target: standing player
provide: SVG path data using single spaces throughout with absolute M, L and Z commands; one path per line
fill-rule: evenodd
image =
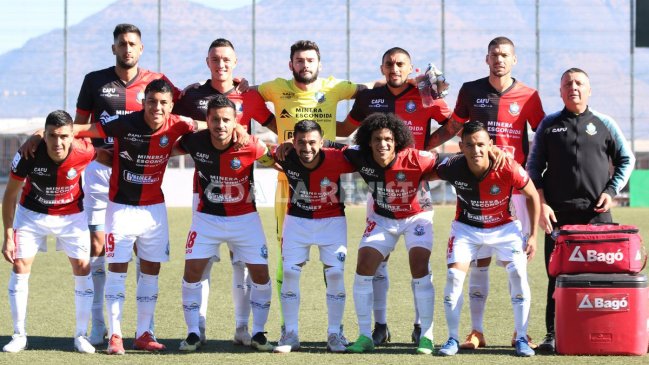
M 124 304 L 126 275 L 134 243 L 138 246 L 137 255 L 140 259 L 141 271 L 137 286 L 137 328 L 134 348 L 150 351 L 164 350 L 165 346 L 157 342 L 150 331 L 150 324 L 153 317 L 158 295 L 158 279 L 161 263 L 169 260 L 169 244 L 167 214 L 161 187 L 163 177 L 173 145 L 181 135 L 189 133 L 198 128 L 198 123 L 194 121 L 189 122 L 176 115 L 171 115 L 173 87 L 162 78 L 151 82 L 145 87 L 144 110 L 97 123 L 74 126 L 80 137 L 112 137 L 116 140 L 112 166 L 115 172 L 111 176 L 106 221 L 106 256 L 109 264 L 105 292 L 106 304 L 108 308 L 110 337 L 107 354 L 124 354 L 121 326 L 122 309 Z
M 407 51 L 397 46 L 386 51 L 382 57 L 381 72 L 387 81 L 385 86 L 360 91 L 357 96 L 352 109 L 344 122 L 337 125 L 337 136 L 349 136 L 367 116 L 374 112 L 393 113 L 400 117 L 411 131 L 414 141 L 414 148 L 425 151 L 427 139 L 431 132 L 431 121 L 435 119 L 440 125 L 447 121 L 451 113 L 445 101 L 440 98 L 435 100 L 434 105 L 428 109 L 423 107 L 418 89 L 408 83 L 408 77 L 412 70 L 411 58 Z M 389 256 L 380 264 L 373 280 L 374 296 L 374 301 L 373 305 L 375 322 L 372 336 L 375 346 L 390 341 L 390 334 L 387 324 L 387 293 L 389 286 L 389 280 L 387 264 Z M 418 344 L 421 332 L 418 310 L 415 303 L 415 317 L 412 338 L 413 342 Z M 421 206 L 426 210 L 433 210 L 430 201 L 430 194 L 426 181 L 422 187 L 422 198 L 429 200 Z M 368 207 L 372 206 L 373 202 L 369 201 Z
M 267 147 L 252 136 L 250 143 L 240 149 L 233 149 L 233 135 L 237 122 L 235 104 L 223 95 L 216 95 L 207 103 L 207 114 L 208 130 L 182 137 L 179 142 L 179 148 L 189 153 L 195 163 L 199 199 L 194 211 L 185 249 L 185 269 L 182 288 L 183 309 L 188 330 L 188 336 L 180 345 L 180 351 L 196 351 L 201 345 L 198 306 L 202 301 L 203 273 L 213 257 L 219 258 L 220 244 L 226 242 L 233 255 L 232 261 L 246 263 L 252 280 L 249 305 L 253 311 L 252 347 L 261 351 L 269 351 L 274 348 L 266 338 L 264 329 L 268 316 L 272 292 L 267 263 L 267 247 L 260 218 L 256 210 L 252 188 L 252 181 L 254 161 L 266 157 Z
M 85 77 L 78 97 L 75 124 L 86 124 L 94 122 L 107 122 L 132 112 L 141 110 L 145 86 L 154 79 L 165 78 L 162 74 L 139 68 L 138 63 L 143 50 L 140 30 L 132 24 L 118 24 L 113 31 L 114 42 L 111 49 L 115 57 L 115 66 L 89 73 Z M 84 206 L 87 213 L 91 240 L 91 254 L 90 265 L 96 295 L 93 300 L 92 321 L 90 340 L 93 345 L 103 344 L 106 331 L 103 313 L 103 299 L 106 276 L 105 269 L 104 246 L 105 219 L 111 171 L 111 167 L 92 162 L 84 174 L 85 190 Z M 105 139 L 93 139 L 93 144 L 98 147 L 113 144 L 112 136 Z
M 4 228 L 4 241 L 2 251 L 5 259 L 13 266 L 8 289 L 14 333 L 10 342 L 2 348 L 6 352 L 18 352 L 28 347 L 25 325 L 28 295 L 28 282 L 32 265 L 37 251 L 47 251 L 46 240 L 48 234 L 56 236 L 57 250 L 64 250 L 70 261 L 75 281 L 75 313 L 76 325 L 74 344 L 76 351 L 93 354 L 95 350 L 86 337 L 93 296 L 93 283 L 90 274 L 89 260 L 90 244 L 86 218 L 82 203 L 83 195 L 81 175 L 85 168 L 96 156 L 95 150 L 89 142 L 74 139 L 72 118 L 67 112 L 59 110 L 51 113 L 46 117 L 44 137 L 29 160 L 17 154 L 12 163 L 9 179 L 2 202 L 2 213 Z M 17 200 L 22 187 L 22 196 Z
M 361 176 L 367 183 L 374 201 L 373 209 L 368 210 L 367 225 L 359 246 L 353 293 L 360 335 L 356 342 L 347 348 L 348 352 L 360 353 L 374 351 L 374 344 L 371 335 L 373 292 L 373 279 L 378 267 L 393 250 L 400 236 L 404 236 L 405 244 L 408 251 L 415 300 L 420 313 L 422 334 L 418 344 L 417 353 L 424 354 L 431 354 L 433 350 L 432 328 L 434 305 L 434 293 L 429 266 L 429 259 L 433 242 L 432 211 L 424 211 L 420 205 L 418 197 L 419 185 L 424 175 L 432 171 L 436 158 L 431 153 L 410 148 L 413 143 L 413 138 L 407 126 L 392 113 L 374 113 L 364 120 L 358 130 L 354 140 L 356 146 L 345 150 L 345 156 L 358 169 Z
M 344 210 L 344 204 L 341 198 L 341 174 L 352 172 L 356 170 L 346 159 L 341 150 L 323 147 L 322 129 L 319 124 L 311 120 L 302 120 L 294 126 L 294 149 L 287 155 L 285 161 L 278 161 L 288 179 L 290 190 L 287 212 L 283 229 L 282 253 L 284 280 L 281 292 L 282 311 L 285 323 L 285 330 L 274 352 L 288 352 L 298 350 L 300 346 L 298 326 L 300 299 L 300 278 L 302 269 L 309 257 L 310 246 L 315 245 L 320 249 L 320 259 L 324 266 L 324 273 L 326 280 L 326 299 L 328 310 L 328 325 L 327 350 L 334 352 L 345 352 L 345 345 L 340 333 L 346 298 L 344 282 L 344 266 L 347 250 L 347 229 Z
M 237 111 L 236 116 L 237 122 L 243 126 L 249 134 L 252 129 L 252 119 L 256 120 L 263 125 L 269 127 L 276 132 L 274 115 L 267 108 L 264 101 L 257 91 L 250 90 L 241 94 L 234 89 L 238 85 L 233 80 L 233 72 L 237 64 L 237 59 L 234 48 L 231 42 L 225 39 L 220 38 L 213 41 L 209 46 L 206 62 L 211 74 L 211 78 L 203 84 L 196 88 L 187 88 L 186 92 L 175 104 L 173 113 L 190 117 L 195 120 L 206 120 L 207 106 L 210 99 L 217 95 L 224 95 L 235 104 Z M 234 343 L 249 346 L 251 342 L 251 337 L 248 330 L 248 322 L 250 314 L 250 285 L 249 278 L 245 263 L 232 261 L 233 274 L 232 291 L 235 315 L 235 326 Z M 199 314 L 199 333 L 202 344 L 206 343 L 206 320 L 210 283 L 210 276 L 213 259 L 206 265 L 201 286 L 203 291 Z M 198 177 L 195 173 L 194 180 L 194 186 L 195 202 L 198 198 Z
M 456 135 L 466 121 L 482 121 L 495 145 L 512 156 L 520 166 L 525 166 L 529 148 L 527 129 L 527 123 L 535 130 L 544 116 L 542 105 L 537 91 L 525 85 L 511 75 L 512 68 L 517 62 L 513 41 L 505 37 L 497 37 L 490 41 L 485 61 L 489 67 L 489 76 L 475 81 L 464 83 L 460 90 L 454 112 L 449 122 L 434 132 L 429 139 L 428 147 L 435 147 Z M 469 286 L 470 308 L 472 323 L 472 330 L 461 347 L 465 349 L 473 349 L 486 346 L 484 335 L 483 320 L 489 288 L 489 278 L 488 269 L 493 253 L 489 247 L 483 247 L 477 254 L 476 266 L 470 271 Z M 516 218 L 521 221 L 524 234 L 531 235 L 531 224 L 527 219 L 525 197 L 515 190 L 511 198 Z M 511 345 L 514 346 L 518 335 L 514 334 Z
M 475 259 L 482 247 L 486 246 L 495 251 L 497 259 L 505 266 L 509 279 L 509 285 L 516 332 L 519 337 L 515 343 L 517 356 L 534 356 L 534 351 L 529 347 L 526 335 L 530 305 L 530 290 L 527 278 L 527 261 L 532 259 L 536 250 L 536 230 L 540 213 L 539 197 L 525 170 L 516 161 L 508 160 L 500 170 L 496 171 L 489 159 L 488 152 L 493 144 L 485 126 L 481 122 L 471 121 L 464 125 L 460 147 L 463 154 L 446 159 L 437 167 L 436 173 L 440 178 L 453 184 L 457 192 L 457 206 L 455 220 L 452 224 L 447 253 L 448 270 L 444 298 L 445 311 L 449 330 L 449 340 L 439 349 L 439 354 L 446 356 L 455 355 L 459 349 L 459 323 L 463 300 L 462 286 L 471 261 Z M 528 218 L 532 225 L 531 235 L 525 236 L 521 230 L 521 224 L 511 216 L 509 202 L 513 188 L 520 190 L 525 198 L 528 208 Z M 524 249 L 524 240 L 528 243 Z
M 273 103 L 275 112 L 278 116 L 276 121 L 278 141 L 280 143 L 293 137 L 293 127 L 299 121 L 305 119 L 313 120 L 321 126 L 324 139 L 335 140 L 336 130 L 336 108 L 339 101 L 354 98 L 358 90 L 364 89 L 366 86 L 336 79 L 332 77 L 326 78 L 318 78 L 321 68 L 319 48 L 315 42 L 302 39 L 291 46 L 289 68 L 293 74 L 293 79 L 288 80 L 280 78 L 258 85 L 258 91 L 266 101 Z M 277 223 L 277 240 L 280 250 L 283 227 L 283 220 L 286 214 L 286 206 L 288 199 L 288 183 L 286 177 L 283 173 L 279 173 L 275 199 L 275 215 Z M 283 271 L 282 262 L 280 257 L 276 274 L 277 287 L 280 298 L 283 278 Z

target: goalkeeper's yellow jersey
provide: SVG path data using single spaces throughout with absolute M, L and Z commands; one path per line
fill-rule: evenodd
M 292 138 L 294 125 L 299 121 L 305 119 L 314 120 L 322 127 L 324 139 L 335 140 L 336 134 L 336 115 L 337 103 L 341 100 L 352 99 L 358 86 L 354 83 L 329 77 L 325 79 L 318 78 L 315 82 L 321 86 L 315 91 L 305 91 L 298 88 L 295 84 L 293 79 L 288 80 L 280 78 L 259 85 L 258 90 L 265 100 L 273 103 L 278 133 L 278 142 L 282 142 L 287 139 Z

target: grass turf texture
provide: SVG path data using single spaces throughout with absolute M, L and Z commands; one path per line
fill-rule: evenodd
M 510 342 L 513 330 L 513 319 L 507 288 L 507 278 L 503 268 L 493 265 L 490 271 L 491 288 L 485 318 L 487 348 L 471 352 L 462 352 L 453 358 L 414 355 L 415 346 L 410 343 L 413 315 L 413 303 L 406 251 L 401 240 L 391 257 L 389 267 L 391 283 L 388 298 L 388 322 L 392 335 L 392 343 L 378 348 L 374 354 L 326 354 L 326 305 L 322 269 L 316 249 L 311 251 L 311 261 L 304 269 L 301 281 L 300 336 L 302 348 L 299 352 L 286 355 L 255 352 L 248 348 L 231 345 L 234 324 L 231 294 L 231 267 L 225 244 L 221 248 L 222 261 L 213 266 L 207 330 L 208 343 L 197 353 L 186 354 L 178 352 L 178 344 L 187 336 L 181 305 L 181 285 L 184 245 L 191 218 L 191 209 L 169 208 L 169 222 L 172 253 L 170 262 L 163 265 L 160 277 L 160 292 L 156 313 L 156 336 L 169 349 L 159 355 L 132 350 L 136 314 L 134 266 L 130 266 L 122 328 L 125 338 L 126 357 L 106 356 L 104 346 L 98 346 L 98 354 L 86 355 L 73 352 L 74 311 L 73 288 L 70 265 L 63 252 L 54 252 L 53 240 L 48 241 L 49 252 L 37 254 L 31 276 L 27 323 L 29 350 L 16 354 L 0 353 L 0 363 L 85 363 L 89 362 L 154 364 L 177 363 L 298 364 L 324 362 L 339 364 L 382 363 L 422 363 L 427 362 L 463 363 L 470 362 L 503 364 L 525 362 L 562 364 L 645 363 L 646 357 L 582 357 L 538 355 L 529 359 L 514 358 Z M 431 263 L 436 291 L 434 341 L 437 348 L 448 339 L 442 299 L 445 282 L 445 249 L 454 206 L 436 207 L 434 223 L 435 237 Z M 353 303 L 352 288 L 359 239 L 364 229 L 365 207 L 355 206 L 347 209 L 349 251 L 346 264 L 347 302 L 344 319 L 346 336 L 352 341 L 358 336 Z M 539 343 L 545 333 L 544 318 L 546 278 L 543 262 L 542 235 L 539 235 L 538 254 L 528 268 L 533 297 L 529 333 Z M 274 285 L 274 272 L 279 253 L 275 241 L 275 226 L 272 208 L 261 208 L 260 212 L 268 241 L 270 270 Z M 638 225 L 642 233 L 649 232 L 649 209 L 618 208 L 613 211 L 615 221 Z M 12 327 L 6 289 L 1 289 L 0 299 L 0 346 L 10 341 Z M 275 344 L 279 337 L 279 305 L 274 287 L 271 310 L 267 326 L 268 338 Z M 460 332 L 462 336 L 471 330 L 466 293 Z M 6 262 L 0 273 L 0 286 L 6 288 L 11 267 Z

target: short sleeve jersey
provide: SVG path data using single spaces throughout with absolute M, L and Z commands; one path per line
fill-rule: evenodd
M 139 68 L 137 74 L 129 83 L 124 83 L 115 72 L 115 65 L 108 68 L 88 73 L 84 78 L 77 101 L 76 113 L 82 115 L 91 117 L 90 122 L 100 122 L 113 120 L 120 116 L 142 110 L 142 103 L 145 87 L 153 80 L 162 78 L 171 83 L 163 74 Z M 112 140 L 109 138 L 105 140 L 93 139 L 93 144 L 98 147 L 107 144 L 112 144 Z M 179 96 L 179 91 L 175 90 L 174 99 Z
M 278 143 L 293 137 L 293 126 L 300 120 L 307 119 L 315 121 L 322 127 L 324 139 L 335 140 L 336 132 L 336 111 L 338 102 L 342 100 L 351 99 L 356 91 L 357 85 L 348 81 L 343 81 L 331 77 L 324 79 L 318 79 L 314 82 L 320 85 L 317 91 L 304 91 L 296 87 L 293 79 L 288 80 L 280 78 L 261 84 L 258 89 L 260 94 L 265 100 L 274 104 L 278 134 Z
M 359 173 L 368 185 L 369 190 L 374 200 L 374 212 L 387 218 L 398 219 L 410 217 L 423 211 L 417 195 L 418 188 L 423 175 L 432 171 L 436 160 L 435 156 L 429 152 L 408 148 L 400 151 L 389 165 L 382 167 L 374 161 L 371 153 L 362 152 L 357 145 L 344 150 L 345 157 L 357 168 Z
M 492 228 L 514 221 L 510 211 L 510 200 L 513 189 L 523 189 L 530 179 L 526 171 L 516 161 L 508 160 L 500 171 L 496 171 L 490 168 L 481 178 L 477 178 L 469 169 L 466 159 L 463 155 L 456 155 L 446 159 L 437 166 L 437 173 L 440 178 L 451 183 L 456 189 L 457 199 L 455 220 L 471 226 L 482 228 Z
M 403 92 L 398 95 L 393 95 L 387 85 L 379 88 L 369 89 L 360 91 L 348 116 L 352 123 L 359 125 L 366 117 L 375 112 L 386 113 L 393 113 L 400 117 L 409 128 L 412 133 L 416 149 L 425 149 L 426 138 L 431 134 L 431 120 L 435 120 L 440 124 L 444 123 L 451 114 L 450 110 L 444 99 L 436 99 L 433 105 L 429 108 L 424 108 L 422 104 L 418 89 L 409 85 Z
M 45 142 L 41 141 L 36 150 L 34 158 L 24 159 L 18 152 L 12 161 L 10 176 L 15 179 L 26 182 L 23 188 L 19 203 L 24 207 L 35 212 L 51 215 L 69 215 L 83 211 L 83 195 L 81 175 L 85 168 L 96 156 L 95 150 L 91 143 L 84 140 L 75 139 L 72 144 L 69 155 L 60 163 L 54 162 L 48 155 Z
M 496 145 L 512 156 L 521 165 L 525 166 L 526 159 L 529 152 L 529 146 L 526 122 L 535 130 L 545 115 L 538 92 L 515 79 L 512 85 L 501 93 L 495 90 L 489 82 L 487 77 L 470 82 L 464 83 L 460 89 L 453 115 L 454 119 L 463 123 L 470 120 L 482 122 L 486 127 L 489 134 Z
M 341 199 L 341 182 L 340 178 L 342 174 L 354 172 L 355 168 L 345 157 L 342 150 L 330 148 L 322 148 L 320 152 L 321 160 L 314 169 L 308 169 L 301 163 L 295 150 L 291 150 L 285 160 L 276 162 L 283 168 L 289 183 L 289 200 L 287 204 L 287 214 L 299 217 L 312 219 L 344 216 L 344 203 Z
M 97 126 L 101 136 L 114 138 L 114 149 L 112 165 L 113 171 L 111 175 L 109 193 L 109 199 L 114 202 L 122 204 L 141 206 L 156 204 L 164 202 L 164 198 L 161 186 L 165 170 L 174 144 L 179 137 L 194 130 L 193 124 L 187 123 L 172 113 L 158 130 L 153 130 L 145 123 L 144 113 L 140 111 L 125 115 L 113 120 L 101 122 Z
M 252 135 L 248 144 L 240 149 L 236 150 L 230 146 L 224 150 L 216 149 L 211 142 L 209 130 L 204 130 L 183 136 L 180 140 L 180 145 L 191 157 L 195 163 L 195 176 L 198 176 L 197 185 L 199 200 L 197 211 L 208 214 L 220 216 L 236 216 L 250 213 L 256 211 L 254 192 L 252 188 L 254 162 L 267 152 L 267 147 Z
M 252 118 L 263 125 L 267 124 L 272 119 L 272 114 L 268 109 L 263 99 L 257 91 L 251 90 L 241 94 L 237 93 L 234 88 L 222 94 L 234 103 L 237 109 L 237 122 L 241 124 L 250 134 Z M 186 116 L 196 120 L 206 121 L 207 105 L 211 97 L 222 93 L 212 87 L 209 79 L 206 83 L 197 88 L 191 88 L 175 103 L 173 113 Z

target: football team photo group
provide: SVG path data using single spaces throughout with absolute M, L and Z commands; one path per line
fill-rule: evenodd
M 560 226 L 613 223 L 614 199 L 628 183 L 636 158 L 615 119 L 590 107 L 590 75 L 578 65 L 566 64 L 563 73 L 555 76 L 563 107 L 560 111 L 545 111 L 538 91 L 511 75 L 517 63 L 515 41 L 500 35 L 484 45 L 485 77 L 459 84 L 455 106 L 449 107 L 444 97 L 451 91 L 443 73 L 432 64 L 418 75 L 407 49 L 387 46 L 381 58 L 368 61 L 380 66 L 381 78 L 360 83 L 321 75 L 321 54 L 317 43 L 303 39 L 285 47 L 292 79 L 277 78 L 254 86 L 236 72 L 237 54 L 231 41 L 220 37 L 205 46 L 209 78 L 179 89 L 163 74 L 139 67 L 143 47 L 141 30 L 133 24 L 117 24 L 112 35 L 113 66 L 85 74 L 74 113 L 56 109 L 47 115 L 43 127 L 31 135 L 14 156 L 2 204 L 4 235 L 2 253 L 11 270 L 7 291 L 14 332 L 2 350 L 12 353 L 30 350 L 29 321 L 47 321 L 28 312 L 28 300 L 39 300 L 39 286 L 29 284 L 36 253 L 47 250 L 48 235 L 68 257 L 74 280 L 74 306 L 62 310 L 74 312 L 74 323 L 57 331 L 80 353 L 128 354 L 124 338 L 133 336 L 133 350 L 162 353 L 168 347 L 156 338 L 156 310 L 159 295 L 179 298 L 172 309 L 187 327 L 174 351 L 195 352 L 208 343 L 207 323 L 208 303 L 221 293 L 209 293 L 214 263 L 232 264 L 232 314 L 218 316 L 234 319 L 230 333 L 217 332 L 219 338 L 260 352 L 289 353 L 301 350 L 300 325 L 307 321 L 324 322 L 323 351 L 338 353 L 378 353 L 392 339 L 387 319 L 391 274 L 409 278 L 413 300 L 398 301 L 412 317 L 412 354 L 450 356 L 472 353 L 486 346 L 485 315 L 492 267 L 504 268 L 510 305 L 507 328 L 511 336 L 511 354 L 522 357 L 556 353 L 556 278 L 547 271 L 547 297 L 533 297 L 542 310 L 532 314 L 545 319 L 544 338 L 528 336 L 532 301 L 531 286 L 546 284 L 528 280 L 528 263 L 543 259 L 547 270 Z M 194 167 L 192 211 L 183 250 L 172 241 L 162 184 L 170 157 L 186 155 Z M 434 237 L 447 244 L 444 257 L 433 254 L 433 186 L 437 180 L 446 182 L 456 194 L 454 219 L 439 224 L 450 226 L 449 237 Z M 277 169 L 273 226 L 262 221 L 255 202 L 255 168 Z M 344 186 L 352 172 L 367 192 L 363 226 L 347 224 Z M 184 251 L 181 292 L 165 293 L 159 280 L 166 262 L 179 260 Z M 319 291 L 326 304 L 326 316 L 299 316 L 305 291 Z M 312 246 L 317 248 L 322 287 L 300 286 Z M 389 270 L 392 252 L 404 244 L 410 272 Z M 126 300 L 135 302 L 135 334 L 123 330 Z M 361 240 L 354 246 L 355 263 L 348 259 L 348 231 L 358 231 Z M 277 137 L 270 143 L 253 132 L 256 121 Z M 445 268 L 444 287 L 435 287 L 431 267 Z M 339 101 L 354 100 L 348 115 L 336 115 Z M 459 332 L 462 309 L 470 319 L 470 333 Z M 440 147 L 454 137 L 460 152 L 451 153 Z M 346 310 L 355 314 L 354 326 L 342 327 Z M 433 338 L 433 323 L 447 331 L 443 340 Z M 266 325 L 280 323 L 277 339 L 270 336 Z M 345 272 L 353 269 L 351 291 L 346 291 Z M 136 280 L 136 290 L 127 292 L 127 280 Z M 436 311 L 443 313 L 446 322 L 434 321 Z M 279 319 L 272 319 L 271 305 L 278 308 Z M 280 261 L 269 266 L 269 251 Z M 264 231 L 277 233 L 268 243 Z

